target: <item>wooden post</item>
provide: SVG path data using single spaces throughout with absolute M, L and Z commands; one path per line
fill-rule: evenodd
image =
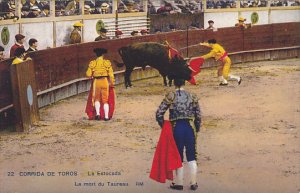
M 35 77 L 34 65 L 32 60 L 30 60 L 19 64 L 11 65 L 10 71 L 12 87 L 13 99 L 13 103 L 16 115 L 16 131 L 20 132 L 27 131 L 31 128 L 33 124 L 39 120 L 39 114 L 37 100 L 37 93 Z

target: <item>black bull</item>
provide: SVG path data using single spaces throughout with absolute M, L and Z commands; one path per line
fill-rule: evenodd
M 149 42 L 145 43 L 136 43 L 132 45 L 120 48 L 119 53 L 123 61 L 123 63 L 117 63 L 118 66 L 121 67 L 125 64 L 126 69 L 124 78 L 125 80 L 125 87 L 132 87 L 130 76 L 135 66 L 136 67 L 141 67 L 144 69 L 148 65 L 158 70 L 163 77 L 168 76 L 169 79 L 180 78 L 187 80 L 191 78 L 191 71 L 188 67 L 185 60 L 180 56 L 178 57 L 176 56 L 170 59 L 169 56 L 169 50 L 168 46 L 153 42 Z M 164 83 L 166 86 L 166 81 L 164 77 Z

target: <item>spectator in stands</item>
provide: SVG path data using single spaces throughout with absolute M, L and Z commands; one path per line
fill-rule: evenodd
M 110 5 L 107 3 L 102 3 L 100 9 L 100 13 L 102 14 L 106 14 L 111 13 L 110 9 Z
M 41 10 L 36 6 L 32 6 L 30 9 L 30 11 L 28 15 L 27 14 L 27 18 L 34 18 L 39 17 Z
M 13 57 L 14 55 L 15 50 L 18 48 L 24 48 L 24 45 L 23 44 L 25 40 L 25 36 L 21 34 L 19 34 L 15 35 L 15 37 L 16 43 L 11 47 L 10 52 L 10 57 Z
M 64 4 L 60 3 L 59 4 L 57 0 L 55 3 L 56 3 L 55 6 L 55 16 L 64 16 L 65 14 L 65 8 Z
M 30 52 L 37 51 L 38 41 L 36 39 L 32 38 L 29 40 L 29 47 L 26 52 L 29 53 Z
M 251 27 L 251 24 L 249 24 L 243 23 L 247 20 L 245 18 L 241 17 L 238 19 L 238 23 L 235 24 L 236 27 L 240 27 L 242 29 L 246 29 Z
M 131 32 L 131 36 L 134 36 L 132 37 L 137 36 L 138 36 L 138 31 L 135 30 Z
M 21 63 L 25 61 L 26 53 L 25 49 L 23 48 L 25 47 L 19 47 L 15 50 L 14 54 L 15 58 L 12 63 L 13 65 Z M 27 57 L 26 60 L 31 60 L 31 58 L 29 57 Z
M 130 0 L 125 3 L 126 6 L 124 12 L 127 13 L 135 12 L 139 12 L 139 10 L 135 9 L 135 2 L 132 0 Z
M 157 14 L 163 14 L 170 13 L 174 13 L 174 11 L 172 11 L 173 9 L 171 4 L 166 2 L 165 1 L 165 5 L 161 7 L 157 10 Z
M 35 0 L 29 0 L 28 2 L 28 0 L 22 5 L 25 6 L 26 6 L 30 8 L 30 9 L 35 6 L 39 8 L 39 9 L 43 9 L 42 8 L 43 5 Z
M 214 1 L 210 0 L 208 0 L 207 3 L 207 9 L 214 9 L 215 6 Z
M 115 33 L 115 38 L 113 39 L 118 39 L 122 38 L 123 32 L 119 30 L 116 30 Z
M 215 30 L 216 28 L 212 25 L 214 25 L 214 21 L 213 20 L 209 20 L 208 23 L 209 27 L 205 28 L 208 29 L 210 29 Z
M 21 18 L 26 18 L 28 15 L 30 11 L 30 8 L 27 6 L 22 6 L 21 11 Z
M 0 61 L 4 60 L 5 59 L 4 56 L 4 47 L 0 46 Z
M 147 29 L 144 29 L 140 31 L 141 35 L 148 35 L 149 33 Z
M 80 0 L 72 0 L 74 1 L 70 1 L 66 7 L 65 10 L 65 15 L 79 15 L 80 13 L 79 4 Z
M 91 7 L 88 5 L 84 5 L 84 14 L 86 15 L 90 15 L 91 13 Z
M 170 31 L 176 31 L 175 25 L 171 24 L 169 26 Z
M 148 2 L 148 10 L 149 14 L 156 14 L 156 9 L 154 5 L 153 6 L 152 2 Z
M 81 28 L 85 25 L 81 24 L 83 23 L 77 22 L 73 24 L 74 29 L 73 30 L 71 33 L 70 38 L 70 44 L 82 43 L 81 42 Z
M 99 32 L 100 32 L 100 35 L 94 40 L 97 41 L 106 40 L 110 39 L 107 35 L 107 29 L 103 28 L 101 28 Z
M 16 16 L 15 15 L 15 6 L 14 2 L 12 2 L 8 0 L 4 0 L 3 2 L 0 2 L 0 20 L 5 19 L 3 20 L 14 19 L 18 17 Z
M 41 11 L 40 17 L 49 17 L 50 11 L 50 6 L 48 5 L 44 5 L 42 8 L 42 13 Z

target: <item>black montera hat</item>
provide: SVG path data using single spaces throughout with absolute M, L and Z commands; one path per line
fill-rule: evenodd
M 97 56 L 101 56 L 106 53 L 107 53 L 107 49 L 103 48 L 96 48 L 93 50 L 94 52 Z

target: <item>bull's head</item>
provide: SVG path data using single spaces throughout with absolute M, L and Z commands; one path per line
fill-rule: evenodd
M 175 56 L 175 57 L 172 58 L 170 62 L 172 66 L 171 70 L 169 74 L 171 76 L 174 78 L 181 78 L 186 80 L 190 80 L 191 78 L 191 73 L 192 73 L 191 69 L 188 68 L 187 61 L 180 57 Z

